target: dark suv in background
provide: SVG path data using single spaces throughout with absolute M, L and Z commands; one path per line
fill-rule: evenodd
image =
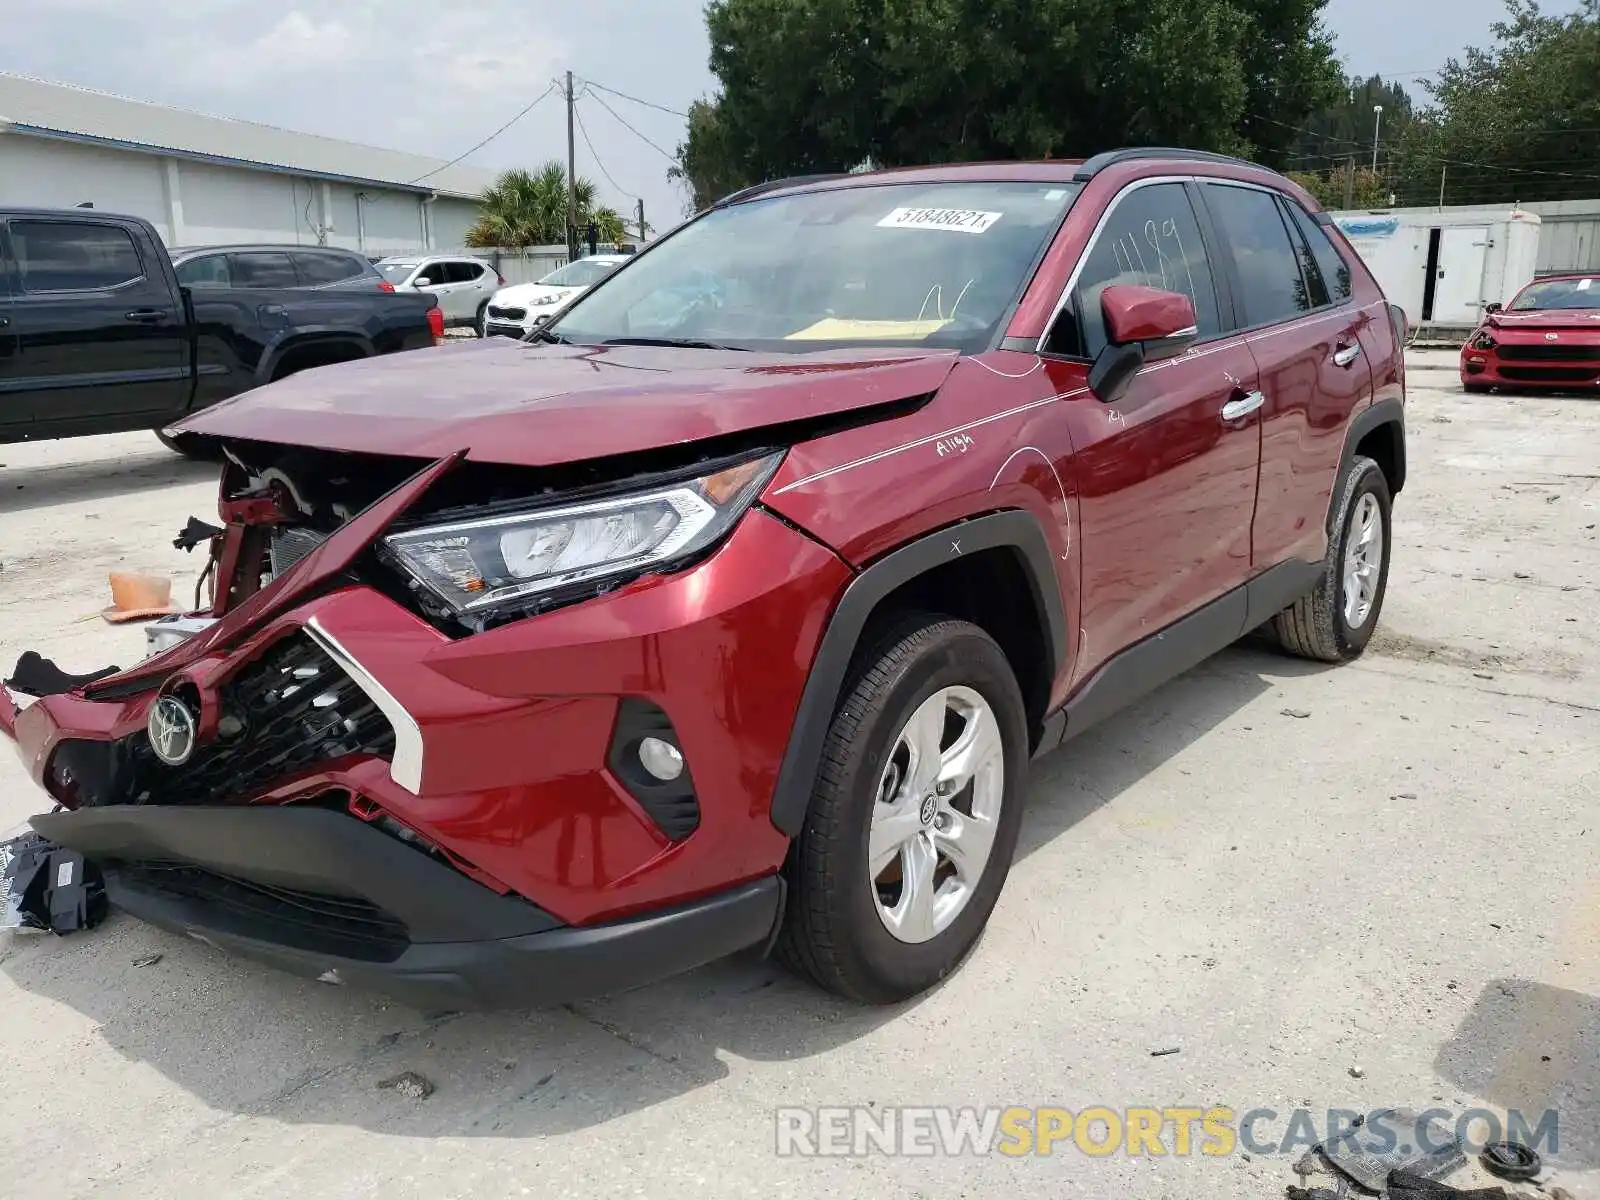
M 187 287 L 215 287 L 247 289 L 305 288 L 394 292 L 393 288 L 366 255 L 353 251 L 327 247 L 297 247 L 265 244 L 216 246 L 172 249 L 171 256 L 179 285 Z

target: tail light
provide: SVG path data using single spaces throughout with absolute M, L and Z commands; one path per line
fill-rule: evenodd
M 1397 342 L 1400 346 L 1405 346 L 1409 334 L 1408 321 L 1404 308 L 1390 301 L 1388 305 L 1391 322 Z
M 384 280 L 379 283 L 378 288 L 379 292 L 394 293 L 396 289 L 392 283 L 387 280 Z
M 427 310 L 427 319 L 430 330 L 436 345 L 444 342 L 444 317 L 441 309 L 435 305 Z

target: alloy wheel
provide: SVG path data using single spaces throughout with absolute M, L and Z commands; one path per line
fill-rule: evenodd
M 1343 563 L 1343 613 L 1347 626 L 1353 630 L 1361 628 L 1372 614 L 1379 584 L 1385 549 L 1385 539 L 1381 511 L 1377 497 L 1369 491 L 1361 495 L 1352 518 Z

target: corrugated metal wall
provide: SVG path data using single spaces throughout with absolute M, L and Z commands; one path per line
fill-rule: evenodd
M 1541 274 L 1577 271 L 1600 271 L 1600 199 L 1531 203 L 1521 206 L 1540 215 L 1542 223 L 1536 271 Z

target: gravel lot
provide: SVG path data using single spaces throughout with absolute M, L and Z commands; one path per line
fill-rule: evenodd
M 1396 554 L 1378 641 L 1358 665 L 1327 671 L 1243 646 L 1226 652 L 1037 766 L 1017 865 L 986 938 L 966 967 L 935 993 L 894 1011 L 863 1011 L 821 995 L 761 961 L 731 961 L 640 992 L 542 1013 L 425 1015 L 373 997 L 287 978 L 122 917 L 67 940 L 0 933 L 0 1192 L 16 1197 L 717 1196 L 1281 1197 L 1293 1156 L 1089 1157 L 1065 1145 L 1049 1157 L 781 1159 L 774 1154 L 774 1105 L 1018 1105 L 1369 1108 L 1398 1105 L 1561 1111 L 1556 1178 L 1580 1197 L 1600 1195 L 1600 398 L 1465 397 L 1448 354 L 1413 355 L 1409 425 L 1411 482 L 1396 508 Z M 76 671 L 137 658 L 144 634 L 100 621 L 110 568 L 169 571 L 187 596 L 200 563 L 169 546 L 187 516 L 214 517 L 213 470 L 176 459 L 147 434 L 0 448 L 0 663 L 36 646 Z M 13 755 L 0 751 L 0 829 L 34 812 L 38 798 Z M 438 1085 L 421 1101 L 376 1084 L 409 1069 Z

